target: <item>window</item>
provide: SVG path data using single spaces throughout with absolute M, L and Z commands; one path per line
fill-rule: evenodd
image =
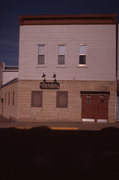
M 13 91 L 13 97 L 12 102 L 12 106 L 14 106 L 15 95 L 15 91 Z
M 5 91 L 5 105 L 7 102 L 7 93 Z
M 86 63 L 86 45 L 80 45 L 79 59 L 79 65 L 85 65 Z
M 45 45 L 38 45 L 38 64 L 42 64 L 41 65 L 45 64 Z
M 59 47 L 58 52 L 58 64 L 60 65 L 65 64 L 65 46 L 63 45 L 59 45 L 58 49 Z
M 8 92 L 8 105 L 10 105 L 10 92 Z
M 57 95 L 56 106 L 58 108 L 67 108 L 68 106 L 68 92 L 66 91 L 57 91 Z
M 31 96 L 31 107 L 42 107 L 42 91 L 32 91 Z

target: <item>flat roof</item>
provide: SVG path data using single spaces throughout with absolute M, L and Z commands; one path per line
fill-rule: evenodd
M 67 24 L 65 25 L 76 24 L 115 24 L 116 22 L 116 14 L 80 14 L 76 15 L 39 15 L 25 16 L 21 16 L 19 17 L 20 23 L 20 25 L 60 25 Z
M 17 66 L 9 66 L 7 64 L 3 70 L 3 72 L 10 71 L 14 71 L 12 72 L 17 71 L 19 70 L 19 67 Z

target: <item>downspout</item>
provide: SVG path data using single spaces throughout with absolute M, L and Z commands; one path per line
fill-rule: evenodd
M 116 80 L 118 80 L 118 23 L 116 23 Z

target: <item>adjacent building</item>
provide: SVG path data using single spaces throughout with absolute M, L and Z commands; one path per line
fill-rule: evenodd
M 102 122 L 115 122 L 116 120 L 117 69 L 117 31 L 116 16 L 112 14 L 113 15 L 51 15 L 29 16 L 20 16 L 19 59 L 19 72 L 18 77 L 8 83 L 3 84 L 0 90 L 1 100 L 1 114 L 5 117 L 18 121 L 33 122 Z

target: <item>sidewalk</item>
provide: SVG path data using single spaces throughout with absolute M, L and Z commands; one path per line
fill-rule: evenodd
M 82 122 L 84 123 L 80 122 L 18 122 L 12 121 L 5 119 L 0 118 L 0 128 L 10 128 L 14 127 L 12 128 L 23 129 L 30 129 L 36 127 L 45 126 L 52 129 L 61 130 L 100 130 L 104 128 L 115 127 L 115 128 L 119 128 L 119 122 L 113 123 L 96 123 Z

